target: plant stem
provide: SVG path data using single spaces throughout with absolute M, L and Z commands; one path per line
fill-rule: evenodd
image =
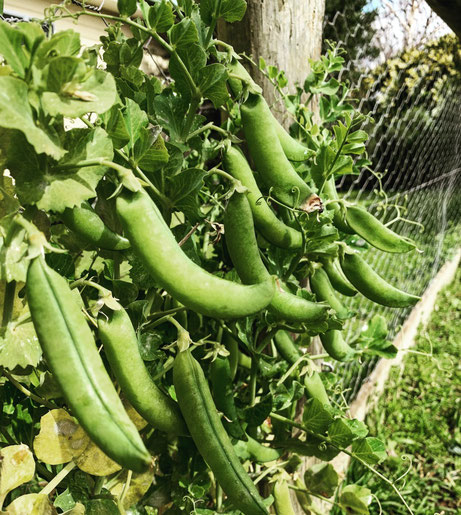
M 33 393 L 26 388 L 13 377 L 10 373 L 3 369 L 2 371 L 5 376 L 15 387 L 25 395 L 31 399 L 51 409 L 57 409 L 57 406 L 49 402 L 45 399 Z
M 258 363 L 259 359 L 257 355 L 253 355 L 251 360 L 250 385 L 249 383 L 250 393 L 250 401 L 249 406 L 254 406 L 256 398 L 257 381 Z
M 182 131 L 182 140 L 187 142 L 189 132 L 193 123 L 199 105 L 201 100 L 201 96 L 198 92 L 191 100 L 190 104 Z
M 4 300 L 3 310 L 2 317 L 2 330 L 5 329 L 8 324 L 12 318 L 14 305 L 16 285 L 15 281 L 5 283 Z
M 209 122 L 203 126 L 187 135 L 186 141 L 187 141 L 196 136 L 202 133 L 207 130 L 213 130 L 222 134 L 227 137 L 230 134 L 226 130 L 220 127 L 216 126 L 213 122 Z
M 72 460 L 39 492 L 42 495 L 49 495 L 59 484 L 76 466 L 76 463 Z

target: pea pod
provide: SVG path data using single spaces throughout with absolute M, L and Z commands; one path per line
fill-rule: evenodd
M 275 335 L 274 341 L 278 351 L 287 362 L 291 364 L 295 363 L 301 356 L 301 352 L 286 331 L 280 330 Z M 306 374 L 304 377 L 304 385 L 309 396 L 318 400 L 323 404 L 330 404 L 325 388 L 318 372 L 314 371 L 310 376 Z
M 274 499 L 274 503 L 275 513 L 278 515 L 295 515 L 291 502 L 289 489 L 288 484 L 285 479 L 278 479 L 275 483 L 273 491 Z
M 373 246 L 383 251 L 391 253 L 404 253 L 414 249 L 416 244 L 403 238 L 380 222 L 380 221 L 365 209 L 359 206 L 348 206 L 346 210 L 346 222 L 352 230 Z
M 242 438 L 244 435 L 244 431 L 240 424 L 238 417 L 233 394 L 231 369 L 229 360 L 226 358 L 218 357 L 211 363 L 210 370 L 210 377 L 212 385 L 213 396 L 215 403 L 217 409 L 223 413 L 226 418 L 223 420 L 223 424 L 228 433 L 235 438 Z
M 339 268 L 339 264 L 336 260 L 332 261 L 326 259 L 321 261 L 324 269 L 333 288 L 340 293 L 347 296 L 354 296 L 357 294 L 357 290 L 353 286 L 347 279 Z
M 246 515 L 267 515 L 268 512 L 255 486 L 243 468 L 238 458 L 216 410 L 206 378 L 200 365 L 193 357 L 189 350 L 177 353 L 173 369 L 173 380 L 179 404 L 192 437 L 200 453 L 207 463 L 232 504 Z
M 334 203 L 328 208 L 334 211 L 333 223 L 337 229 L 347 234 L 354 234 L 354 230 L 352 230 L 347 223 L 345 219 L 343 211 L 337 203 Z M 334 177 L 330 177 L 325 183 L 323 188 L 323 192 L 329 200 L 335 200 L 339 199 L 336 188 Z
M 229 365 L 230 369 L 231 379 L 234 379 L 237 371 L 239 355 L 238 343 L 226 330 L 222 337 L 222 342 L 227 350 L 229 351 Z
M 268 279 L 270 275 L 261 259 L 254 229 L 251 209 L 245 194 L 235 192 L 229 201 L 224 218 L 226 242 L 232 261 L 239 276 L 244 284 L 254 284 Z M 328 313 L 328 306 L 323 304 L 315 303 L 287 292 L 279 285 L 270 304 L 269 309 L 275 316 L 285 320 L 302 323 L 307 322 L 318 322 L 326 320 Z
M 255 226 L 261 235 L 269 242 L 278 247 L 289 249 L 297 249 L 301 248 L 303 243 L 301 232 L 288 226 L 278 219 L 276 215 L 266 202 L 256 182 L 252 171 L 247 161 L 241 152 L 237 148 L 230 146 L 224 154 L 223 159 L 223 166 L 226 171 L 241 182 L 248 190 L 247 196 L 253 215 Z
M 316 269 L 310 279 L 311 288 L 318 299 L 327 302 L 336 311 L 338 318 L 343 319 L 349 317 L 349 312 L 337 297 L 333 289 L 326 273 L 323 269 Z M 333 358 L 339 361 L 349 361 L 354 355 L 355 351 L 347 344 L 342 335 L 341 331 L 337 330 L 330 330 L 323 334 L 319 334 L 323 346 L 327 353 Z
M 326 273 L 321 267 L 315 270 L 310 279 L 311 289 L 319 301 L 327 302 L 336 313 L 339 319 L 344 319 L 348 318 L 350 314 L 349 311 L 338 298 L 336 293 L 333 288 Z
M 187 435 L 188 431 L 178 405 L 158 388 L 148 372 L 140 355 L 136 334 L 126 311 L 122 308 L 105 316 L 100 317 L 98 321 L 99 336 L 104 346 L 104 350 L 112 370 L 122 391 L 127 399 L 140 415 L 153 427 L 174 435 Z
M 261 96 L 250 93 L 247 100 L 241 105 L 241 114 L 243 127 L 248 147 L 256 168 L 267 188 L 272 188 L 275 197 L 285 204 L 294 207 L 303 206 L 313 193 L 311 189 L 293 168 L 284 153 L 276 132 L 272 115 L 266 103 Z
M 353 254 L 345 254 L 340 263 L 343 271 L 347 278 L 357 289 L 361 293 L 370 300 L 382 305 L 395 308 L 402 307 L 407 307 L 415 304 L 421 298 L 407 293 L 391 285 L 372 269 L 372 267 L 361 257 L 356 253 Z
M 28 270 L 26 287 L 31 316 L 46 360 L 63 393 L 64 398 L 82 426 L 94 442 L 111 458 L 124 467 L 140 472 L 149 466 L 151 459 L 134 425 L 127 415 L 104 366 L 91 331 L 86 322 L 79 305 L 66 280 L 47 266 L 43 257 L 36 257 L 31 263 Z
M 200 267 L 188 258 L 177 242 L 154 203 L 144 191 L 134 193 L 126 191 L 117 198 L 116 208 L 126 234 L 139 258 L 156 282 L 186 307 L 208 316 L 223 319 L 230 319 L 248 316 L 259 312 L 271 302 L 275 288 L 273 279 L 269 277 L 262 282 L 249 286 L 236 283 L 214 276 Z
M 130 248 L 130 242 L 125 238 L 119 235 L 108 228 L 99 216 L 86 201 L 80 206 L 65 209 L 60 216 L 66 226 L 79 236 L 82 240 L 93 246 L 108 250 L 123 250 Z
M 271 448 L 264 445 L 250 436 L 246 435 L 247 441 L 239 440 L 234 444 L 234 448 L 239 456 L 243 459 L 250 459 L 255 462 L 260 463 L 265 463 L 278 460 L 277 459 L 282 455 L 283 451 L 278 449 Z
M 265 97 L 261 97 L 261 101 L 266 104 L 265 112 L 269 111 L 278 139 L 287 158 L 291 161 L 305 161 L 309 155 L 310 151 L 303 145 L 289 134 L 272 114 L 264 98 Z M 254 93 L 261 93 L 261 89 L 254 81 L 248 72 L 244 67 L 237 59 L 233 59 L 228 66 L 230 72 L 242 78 L 250 87 Z M 234 95 L 238 96 L 243 92 L 242 81 L 234 77 L 230 77 L 228 81 Z

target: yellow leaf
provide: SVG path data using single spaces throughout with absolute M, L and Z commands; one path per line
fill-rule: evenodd
M 26 444 L 7 446 L 0 450 L 0 507 L 3 502 L 8 492 L 24 483 L 28 482 L 34 477 L 35 471 L 35 462 L 32 453 Z
M 142 418 L 142 417 L 126 399 L 122 399 L 125 410 L 127 413 L 129 417 L 134 424 L 138 431 L 142 429 L 147 426 L 148 422 Z
M 98 447 L 91 441 L 90 442 L 82 454 L 78 457 L 76 462 L 79 469 L 89 474 L 97 476 L 105 476 L 121 470 L 121 466 L 111 459 Z
M 6 514 L 11 515 L 58 515 L 56 510 L 46 495 L 38 494 L 26 494 L 15 499 L 6 509 Z
M 141 474 L 133 473 L 129 486 L 124 498 L 123 503 L 124 508 L 127 509 L 141 500 L 151 485 L 154 478 L 154 471 L 152 466 L 149 470 Z M 124 471 L 117 479 L 115 484 L 110 489 L 111 494 L 117 497 L 121 496 L 127 477 L 127 471 Z
M 90 442 L 90 439 L 78 423 L 63 409 L 55 409 L 42 416 L 40 432 L 35 438 L 33 444 L 35 453 L 38 459 L 48 464 L 55 465 L 69 462 L 74 458 L 81 455 Z

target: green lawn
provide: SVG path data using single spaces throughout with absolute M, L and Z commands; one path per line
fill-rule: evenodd
M 428 327 L 420 330 L 414 352 L 408 352 L 401 367 L 393 368 L 385 390 L 369 413 L 366 422 L 370 429 L 370 433 L 385 441 L 390 457 L 378 468 L 384 475 L 395 481 L 416 515 L 424 515 L 461 513 L 461 367 L 459 358 L 461 349 L 461 269 L 459 269 L 455 281 L 440 293 Z M 388 486 L 356 462 L 351 464 L 348 473 L 348 482 L 356 482 L 370 488 L 381 502 L 382 513 L 389 515 L 408 513 Z M 377 502 L 372 502 L 370 513 L 379 514 L 380 510 Z

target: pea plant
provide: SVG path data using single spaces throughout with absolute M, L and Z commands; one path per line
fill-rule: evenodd
M 336 78 L 344 62 L 339 50 L 332 46 L 318 62 L 312 62 L 305 82 L 293 95 L 285 93 L 286 75 L 260 59 L 259 66 L 273 83 L 292 123 L 289 133 L 280 125 L 245 66 L 250 61 L 214 35 L 218 19 L 233 23 L 245 16 L 245 0 L 118 1 L 117 16 L 63 3 L 46 9 L 45 20 L 50 24 L 60 19 L 103 18 L 108 27 L 99 47 L 84 48 L 74 29 L 45 35 L 40 22 L 0 24 L 0 159 L 3 172 L 0 185 L 0 293 L 3 303 L 0 348 L 3 406 L 0 428 L 0 505 L 10 513 L 138 513 L 142 514 L 211 513 L 245 514 L 292 513 L 294 494 L 305 513 L 325 513 L 319 502 L 332 504 L 350 514 L 367 514 L 373 499 L 367 487 L 342 484 L 330 461 L 341 452 L 360 462 L 395 491 L 411 513 L 396 485 L 376 468 L 387 457 L 384 444 L 369 434 L 364 423 L 350 418 L 340 390 L 340 363 L 366 355 L 395 356 L 396 350 L 387 339 L 386 320 L 379 315 L 351 342 L 343 337 L 342 326 L 356 315 L 344 307 L 344 296 L 364 295 L 378 304 L 394 307 L 413 305 L 419 298 L 394 287 L 372 269 L 354 243 L 358 237 L 386 253 L 409 252 L 416 246 L 389 229 L 364 208 L 339 198 L 334 179 L 369 165 L 365 149 L 367 134 L 359 128 L 364 118 L 349 104 L 349 89 Z M 160 80 L 141 71 L 144 49 L 153 41 L 169 54 L 168 76 Z M 300 466 L 308 456 L 320 460 L 302 475 Z M 319 120 L 308 108 L 314 97 L 320 104 Z M 324 352 L 316 353 L 310 339 L 319 336 Z M 322 369 L 322 360 L 330 362 L 330 372 Z

